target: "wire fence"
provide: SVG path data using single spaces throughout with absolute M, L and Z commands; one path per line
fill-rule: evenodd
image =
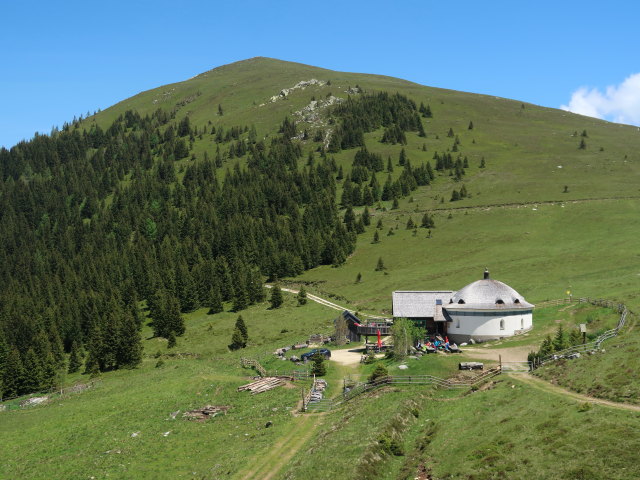
M 629 311 L 624 304 L 605 299 L 593 299 L 587 297 L 576 299 L 575 302 L 580 303 L 588 303 L 599 306 L 610 308 L 621 314 L 615 328 L 606 331 L 590 342 L 569 347 L 540 358 L 535 357 L 532 365 L 532 369 L 538 368 L 547 363 L 567 358 L 574 358 L 584 353 L 591 353 L 599 351 L 603 342 L 609 339 L 616 337 L 624 326 L 625 326 Z
M 0 411 L 4 411 L 15 410 L 45 404 L 53 400 L 70 394 L 79 393 L 95 387 L 98 381 L 93 380 L 86 383 L 77 384 L 64 388 L 54 388 L 40 392 L 32 393 L 27 396 L 17 396 L 6 398 L 1 398 Z

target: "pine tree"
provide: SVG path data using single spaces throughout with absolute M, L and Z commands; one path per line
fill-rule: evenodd
M 248 305 L 247 293 L 244 287 L 244 282 L 239 282 L 234 289 L 234 294 L 232 310 L 233 312 L 237 312 L 246 309 Z
M 222 312 L 224 309 L 220 292 L 218 285 L 215 282 L 210 291 L 208 303 L 209 310 L 207 314 L 210 315 Z
M 235 327 L 233 332 L 230 345 L 228 346 L 230 350 L 237 350 L 241 348 L 243 348 L 244 340 L 241 332 L 239 328 Z
M 81 350 L 76 341 L 74 340 L 72 343 L 69 360 L 68 373 L 74 373 L 78 371 L 82 365 L 82 359 Z
M 320 377 L 326 375 L 326 367 L 324 361 L 324 357 L 321 353 L 316 353 L 313 357 L 313 365 L 311 369 L 311 373 L 315 375 Z
M 381 363 L 379 361 L 376 365 L 376 367 L 368 378 L 368 382 L 371 383 L 375 382 L 378 379 L 383 378 L 388 376 L 388 372 L 387 368 Z
M 581 140 L 578 148 L 582 150 L 585 150 L 587 147 L 587 145 L 584 139 L 585 138 L 581 138 Z
M 359 272 L 356 277 L 356 279 L 355 283 L 360 283 L 362 279 L 362 274 Z
M 271 308 L 274 309 L 278 308 L 282 305 L 284 301 L 282 292 L 280 287 L 276 283 L 271 290 L 271 295 L 270 300 Z
M 240 331 L 242 338 L 242 348 L 244 348 L 245 347 L 247 343 L 249 338 L 248 334 L 248 330 L 244 321 L 242 315 L 239 315 L 235 323 L 234 329 L 235 328 L 236 328 Z
M 8 354 L 4 368 L 2 386 L 3 386 L 3 390 L 2 394 L 4 398 L 12 398 L 27 392 L 24 385 L 25 381 L 25 372 L 19 351 L 16 347 L 12 347 Z
M 415 225 L 411 217 L 409 217 L 409 218 L 406 225 L 406 229 L 409 230 L 413 229 L 415 226 Z
M 379 243 L 379 234 L 377 228 L 374 232 L 373 239 L 372 243 L 375 244 Z
M 383 227 L 383 223 L 381 218 L 380 218 L 377 223 L 376 225 L 376 229 L 382 229 Z
M 384 271 L 385 269 L 384 263 L 381 256 L 380 258 L 379 256 L 375 270 L 376 271 Z
M 24 364 L 24 382 L 23 386 L 25 393 L 30 392 L 35 392 L 39 391 L 43 388 L 44 378 L 44 372 L 42 362 L 37 357 L 33 349 L 29 349 L 25 357 Z
M 474 126 L 472 121 L 470 121 L 468 128 L 468 130 L 473 130 Z
M 567 339 L 562 325 L 559 325 L 556 332 L 555 336 L 553 340 L 553 346 L 555 351 L 559 351 L 564 349 L 568 347 Z
M 125 313 L 121 316 L 119 324 L 118 341 L 116 357 L 116 363 L 117 367 L 124 367 L 133 368 L 139 365 L 142 360 L 142 347 L 141 338 L 135 318 L 130 313 Z
M 480 167 L 478 168 L 485 168 L 486 166 L 484 155 L 481 159 Z
M 300 306 L 305 305 L 307 302 L 307 294 L 304 285 L 301 285 L 301 286 L 296 298 L 297 298 L 298 304 Z
M 219 116 L 223 116 L 224 113 L 221 104 L 219 104 L 218 107 L 218 114 Z
M 176 298 L 170 295 L 167 300 L 166 314 L 166 318 L 169 332 L 173 332 L 176 336 L 180 336 L 184 334 L 186 329 L 185 327 L 184 320 L 181 315 L 179 304 Z
M 171 349 L 177 346 L 177 342 L 176 337 L 173 331 L 171 331 L 168 336 L 167 341 L 168 339 L 167 348 L 170 349 Z
M 363 223 L 365 226 L 369 226 L 371 222 L 370 217 L 371 219 L 370 214 L 367 207 L 365 207 L 361 216 Z
M 264 301 L 266 297 L 266 295 L 263 283 L 263 278 L 261 273 L 259 269 L 255 268 L 251 270 L 249 276 L 248 295 L 251 303 L 260 303 Z

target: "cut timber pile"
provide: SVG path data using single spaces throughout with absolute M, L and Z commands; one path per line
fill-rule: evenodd
M 208 405 L 201 408 L 185 412 L 183 415 L 183 417 L 196 420 L 203 421 L 214 417 L 220 413 L 225 413 L 232 407 L 228 406 L 216 406 Z
M 238 391 L 242 391 L 249 390 L 253 394 L 261 393 L 272 389 L 285 384 L 285 381 L 283 379 L 275 377 L 266 377 L 261 379 L 245 385 L 238 387 Z

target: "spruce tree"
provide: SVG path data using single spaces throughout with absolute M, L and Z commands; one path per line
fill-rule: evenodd
M 356 279 L 355 283 L 360 283 L 362 280 L 362 274 L 359 272 L 356 277 Z
M 142 360 L 142 350 L 141 337 L 134 316 L 127 312 L 120 317 L 116 358 L 116 367 L 124 367 L 133 368 L 139 365 Z
M 278 308 L 283 304 L 284 300 L 282 292 L 278 284 L 275 284 L 271 290 L 271 295 L 270 300 L 271 308 L 274 309 Z
M 36 355 L 33 349 L 29 349 L 25 357 L 24 364 L 24 382 L 23 386 L 25 393 L 37 392 L 43 389 L 44 377 L 44 371 L 42 362 Z
M 251 270 L 249 283 L 248 288 L 248 292 L 249 298 L 251 303 L 260 303 L 264 301 L 266 297 L 266 295 L 263 283 L 263 278 L 261 273 L 259 269 L 255 268 Z
M 248 334 L 248 330 L 244 321 L 242 315 L 239 315 L 235 323 L 234 329 L 235 328 L 236 328 L 240 331 L 242 338 L 242 348 L 244 348 L 248 342 L 249 337 Z
M 206 314 L 210 315 L 222 312 L 224 309 L 221 296 L 219 286 L 218 288 L 217 282 L 213 284 L 210 290 L 208 304 L 209 310 Z
M 244 340 L 241 332 L 239 328 L 235 327 L 233 332 L 230 345 L 228 346 L 230 350 L 237 350 L 241 348 L 243 348 Z
M 375 369 L 374 370 L 368 378 L 368 383 L 372 383 L 381 378 L 387 377 L 388 375 L 388 371 L 387 369 L 382 363 L 378 362 Z
M 376 271 L 381 271 L 385 270 L 384 261 L 383 263 L 382 257 L 379 257 L 375 270 Z
M 82 365 L 82 357 L 80 348 L 75 340 L 72 343 L 68 365 L 68 373 L 74 373 L 78 371 Z
M 313 357 L 313 364 L 311 369 L 311 373 L 317 376 L 324 376 L 326 373 L 326 366 L 324 362 L 324 357 L 321 353 L 316 353 Z
M 365 207 L 361 216 L 363 223 L 365 226 L 369 226 L 371 222 L 370 218 L 370 214 L 367 207 Z
M 180 336 L 184 334 L 186 329 L 185 327 L 184 320 L 181 315 L 179 304 L 176 298 L 170 295 L 167 300 L 166 310 L 165 312 L 168 332 L 173 332 L 176 336 Z
M 297 298 L 298 304 L 300 306 L 305 305 L 307 302 L 307 294 L 304 285 L 301 285 L 301 286 L 296 298 Z
M 248 305 L 247 293 L 244 287 L 244 283 L 243 282 L 236 286 L 241 288 L 234 288 L 234 295 L 232 311 L 237 312 L 246 309 Z
M 3 374 L 3 391 L 2 393 L 4 398 L 13 398 L 26 392 L 24 384 L 25 384 L 25 372 L 22 360 L 19 352 L 16 347 L 12 347 L 7 356 Z
M 173 348 L 177 346 L 177 342 L 176 337 L 173 331 L 171 331 L 168 336 L 167 341 L 168 339 L 167 348 L 169 349 Z
M 373 239 L 372 243 L 375 244 L 379 243 L 379 234 L 377 228 L 374 232 Z
M 411 217 L 409 217 L 409 218 L 406 225 L 406 229 L 409 230 L 413 229 L 415 226 L 415 225 Z

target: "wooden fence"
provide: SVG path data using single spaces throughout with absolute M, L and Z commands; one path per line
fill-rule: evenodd
M 555 352 L 547 356 L 540 359 L 535 358 L 531 369 L 537 368 L 547 363 L 570 357 L 577 354 L 589 353 L 599 351 L 603 342 L 618 335 L 620 331 L 625 325 L 629 311 L 625 305 L 621 303 L 617 303 L 610 300 L 602 299 L 592 299 L 587 297 L 574 300 L 579 303 L 588 303 L 613 309 L 621 314 L 615 328 L 606 331 L 596 338 L 594 341 L 578 345 L 573 346 L 563 350 Z
M 95 379 L 82 384 L 77 384 L 61 389 L 57 388 L 30 394 L 26 396 L 22 396 L 7 398 L 0 398 L 3 403 L 0 407 L 0 411 L 9 410 L 13 410 L 37 405 L 41 403 L 30 403 L 29 400 L 33 398 L 46 397 L 45 403 L 51 400 L 51 399 L 74 393 L 79 393 L 92 388 L 98 383 Z M 18 403 L 11 402 L 20 398 L 24 399 Z
M 362 394 L 377 388 L 387 385 L 430 385 L 437 388 L 448 389 L 472 389 L 487 380 L 500 374 L 501 370 L 500 367 L 494 367 L 465 381 L 459 381 L 446 379 L 430 375 L 404 375 L 380 377 L 373 382 L 361 383 L 357 383 L 348 390 L 344 391 L 341 399 L 325 399 L 315 402 L 303 402 L 303 411 L 316 412 L 331 410 L 340 406 Z M 310 397 L 310 391 L 307 397 Z

